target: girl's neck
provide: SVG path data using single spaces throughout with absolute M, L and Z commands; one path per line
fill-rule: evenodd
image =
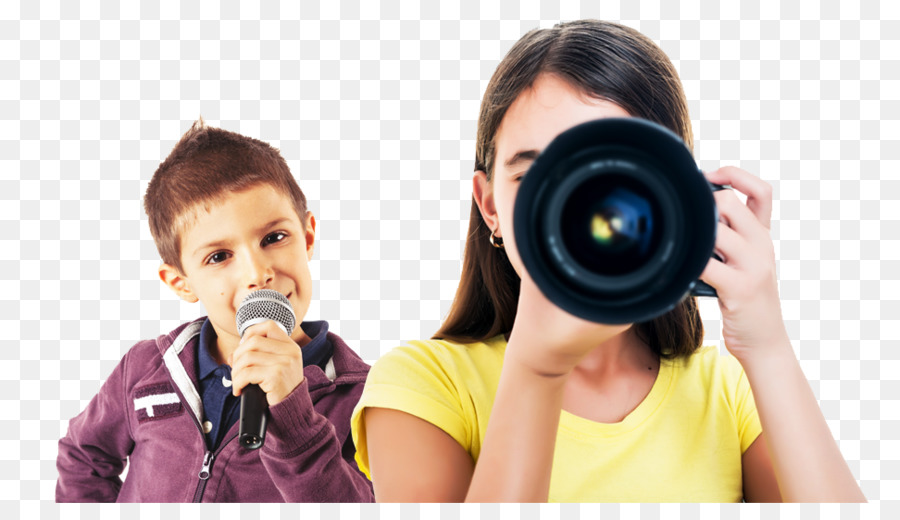
M 637 370 L 644 371 L 658 368 L 659 362 L 658 358 L 648 345 L 638 337 L 633 326 L 631 328 L 599 345 L 584 357 L 575 368 L 576 373 L 593 378 L 620 374 Z

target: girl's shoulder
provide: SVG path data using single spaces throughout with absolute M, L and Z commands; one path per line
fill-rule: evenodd
M 503 356 L 506 348 L 506 342 L 502 335 L 482 341 L 469 343 L 462 343 L 450 340 L 434 339 L 408 341 L 394 348 L 377 360 L 373 366 L 373 370 L 382 370 L 382 367 L 409 366 L 423 367 L 446 371 L 456 372 L 462 370 L 466 372 L 499 369 L 502 365 Z
M 664 360 L 663 363 L 670 363 L 674 372 L 678 375 L 677 379 L 683 383 L 705 389 L 709 392 L 724 392 L 724 395 L 732 397 L 742 393 L 742 389 L 749 388 L 744 371 L 738 360 L 729 354 L 720 352 L 719 348 L 715 346 L 701 346 L 692 355 L 672 360 Z

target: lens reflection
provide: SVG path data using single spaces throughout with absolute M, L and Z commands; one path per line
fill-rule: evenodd
M 620 216 L 616 215 L 609 215 L 601 213 L 596 213 L 591 222 L 591 232 L 595 241 L 604 244 L 609 244 L 614 236 L 616 232 L 620 231 L 622 227 L 622 220 Z
M 641 268 L 654 253 L 659 241 L 659 228 L 655 225 L 660 211 L 650 201 L 654 200 L 643 186 L 629 179 L 604 177 L 589 180 L 573 192 L 563 211 L 562 227 L 563 243 L 574 259 L 586 269 L 597 274 L 612 276 L 625 274 Z

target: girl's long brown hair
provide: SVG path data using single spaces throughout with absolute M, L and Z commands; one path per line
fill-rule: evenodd
M 540 74 L 554 74 L 591 97 L 610 101 L 620 106 L 633 116 L 651 120 L 668 128 L 683 138 L 688 147 L 692 149 L 692 136 L 686 99 L 676 71 L 665 53 L 651 40 L 635 30 L 614 23 L 591 20 L 582 20 L 557 25 L 550 29 L 535 29 L 525 34 L 510 50 L 499 65 L 489 83 L 482 101 L 477 130 L 475 170 L 486 172 L 488 181 L 492 181 L 495 156 L 495 136 L 507 109 L 523 91 L 531 87 Z M 467 343 L 511 332 L 517 309 L 520 280 L 502 249 L 494 248 L 489 241 L 490 232 L 473 199 L 460 283 L 447 319 L 433 337 Z M 687 356 L 697 349 L 703 339 L 703 326 L 694 297 L 688 297 L 671 311 L 648 322 L 635 324 L 636 333 L 660 357 Z

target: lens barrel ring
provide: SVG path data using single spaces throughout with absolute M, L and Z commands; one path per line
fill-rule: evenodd
M 657 124 L 637 118 L 608 118 L 584 123 L 562 133 L 540 154 L 524 177 L 519 188 L 513 214 L 517 248 L 525 268 L 545 295 L 560 307 L 580 317 L 602 323 L 631 323 L 649 320 L 673 308 L 688 294 L 711 256 L 715 240 L 717 213 L 710 186 L 698 169 L 690 152 L 678 136 Z M 663 228 L 655 235 L 647 234 L 654 248 L 646 258 L 639 256 L 634 269 L 605 270 L 599 263 L 616 260 L 605 251 L 593 257 L 580 251 L 579 236 L 589 234 L 581 231 L 572 232 L 564 219 L 567 214 L 580 215 L 573 221 L 581 222 L 590 210 L 565 208 L 576 200 L 580 205 L 596 191 L 601 198 L 610 191 L 602 186 L 604 176 L 630 180 L 635 199 L 646 198 L 655 210 L 655 224 Z
M 679 208 L 678 199 L 666 196 L 673 188 L 661 171 L 660 165 L 649 163 L 645 157 L 635 156 L 625 147 L 599 147 L 593 153 L 582 154 L 559 166 L 551 175 L 550 183 L 558 188 L 545 192 L 548 200 L 538 200 L 536 205 L 547 208 L 540 222 L 543 228 L 540 234 L 545 240 L 543 254 L 553 256 L 546 264 L 572 281 L 572 289 L 626 297 L 637 288 L 640 293 L 632 296 L 640 298 L 652 297 L 652 281 L 671 269 L 670 259 L 682 251 L 675 238 L 683 233 L 685 208 Z M 566 214 L 592 214 L 590 204 L 575 209 L 579 201 L 595 196 L 587 192 L 602 190 L 605 186 L 614 194 L 619 191 L 650 201 L 651 215 L 640 215 L 651 222 L 656 221 L 655 229 L 661 230 L 654 236 L 647 237 L 652 255 L 634 258 L 625 255 L 619 260 L 616 254 L 603 254 L 602 248 L 592 248 L 599 258 L 591 258 L 589 254 L 577 254 L 576 242 L 582 233 L 588 233 L 587 219 L 566 218 Z M 605 259 L 609 263 L 618 261 L 644 264 L 644 268 L 635 270 L 636 265 L 617 265 L 613 271 L 601 263 Z M 564 244 L 555 244 L 554 237 L 563 237 Z M 610 155 L 615 155 L 616 159 L 605 159 Z M 606 200 L 616 200 L 612 195 Z

